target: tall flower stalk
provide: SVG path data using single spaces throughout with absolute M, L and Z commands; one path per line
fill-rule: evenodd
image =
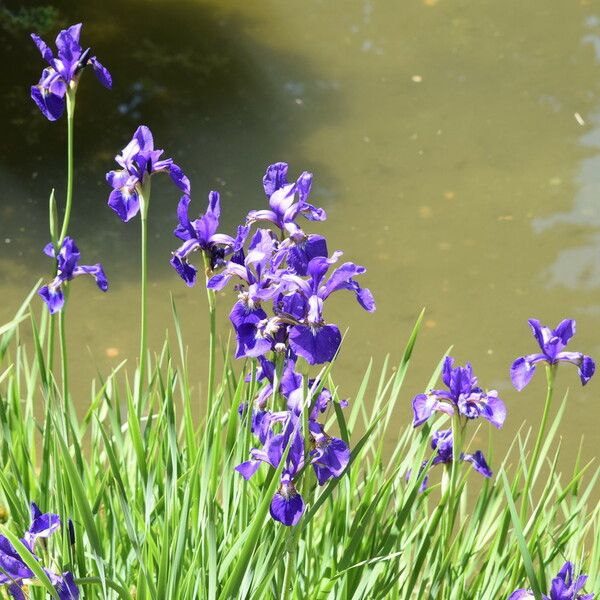
M 521 522 L 525 520 L 528 499 L 537 469 L 542 443 L 545 437 L 549 415 L 553 397 L 556 374 L 559 362 L 567 362 L 577 366 L 582 386 L 588 383 L 595 371 L 595 364 L 592 358 L 579 352 L 565 351 L 566 346 L 575 333 L 576 329 L 576 321 L 569 319 L 562 320 L 555 329 L 544 326 L 536 319 L 529 319 L 529 324 L 540 349 L 540 352 L 520 357 L 513 362 L 510 371 L 511 380 L 515 388 L 520 391 L 529 384 L 538 365 L 543 364 L 546 368 L 547 390 L 542 416 L 534 447 L 525 477 L 525 483 L 521 500 L 520 513 Z
M 147 352 L 147 279 L 148 275 L 147 262 L 148 215 L 150 202 L 151 177 L 154 173 L 167 172 L 176 186 L 186 194 L 190 194 L 190 181 L 177 164 L 170 158 L 162 159 L 163 150 L 155 149 L 152 133 L 148 127 L 140 125 L 135 132 L 131 140 L 115 158 L 121 168 L 107 173 L 107 181 L 113 189 L 109 196 L 108 205 L 126 223 L 139 213 L 141 220 L 141 286 L 140 309 L 140 350 L 138 376 L 136 395 L 139 410 L 141 410 L 141 402 L 146 374 Z

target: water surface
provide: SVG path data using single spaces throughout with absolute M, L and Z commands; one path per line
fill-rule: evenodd
M 78 281 L 72 291 L 68 317 L 72 367 L 78 404 L 87 405 L 89 377 L 137 354 L 139 222 L 124 224 L 107 208 L 104 173 L 113 167 L 112 159 L 141 122 L 152 127 L 157 143 L 191 175 L 195 211 L 204 210 L 208 190 L 221 191 L 225 231 L 232 232 L 248 211 L 265 203 L 260 182 L 266 164 L 280 160 L 289 162 L 292 175 L 308 169 L 314 173 L 313 201 L 327 210 L 330 220 L 314 228 L 328 237 L 330 249 L 343 248 L 346 257 L 369 268 L 363 282 L 374 291 L 379 308 L 373 316 L 362 312 L 350 297 L 334 300 L 327 318 L 351 329 L 335 371 L 342 395 L 352 396 L 370 356 L 380 365 L 386 353 L 396 362 L 421 307 L 427 307 L 426 320 L 397 415 L 398 423 L 410 418 L 409 398 L 424 387 L 436 362 L 451 343 L 458 361 L 471 360 L 483 386 L 498 388 L 510 410 L 505 442 L 526 417 L 539 420 L 545 385 L 543 373 L 520 395 L 509 385 L 508 366 L 515 357 L 536 350 L 525 319 L 533 316 L 553 325 L 566 316 L 577 319 L 578 331 L 572 347 L 600 358 L 600 6 L 595 2 L 491 0 L 330 1 L 108 1 L 100 3 L 56 2 L 44 36 L 50 41 L 60 26 L 84 20 L 84 38 L 113 73 L 115 89 L 108 93 L 87 73 L 78 94 L 75 137 L 77 182 L 71 230 L 87 263 L 103 261 L 111 282 L 110 294 L 99 294 L 91 282 Z M 32 29 L 4 16 L 0 21 L 5 63 L 0 144 L 0 253 L 1 318 L 8 319 L 37 278 L 49 276 L 51 266 L 40 250 L 47 241 L 46 211 L 49 188 L 64 189 L 65 122 L 46 123 L 28 97 L 30 84 L 36 82 L 43 64 L 27 34 Z M 171 235 L 178 195 L 169 181 L 154 184 L 151 210 L 150 342 L 157 350 L 170 323 L 170 292 L 179 305 L 197 381 L 203 380 L 207 331 L 203 288 L 187 289 L 167 263 L 178 242 Z M 558 393 L 571 389 L 563 430 L 565 452 L 572 457 L 584 433 L 588 452 L 597 454 L 598 379 L 581 390 L 574 367 L 561 368 Z M 223 336 L 228 330 L 225 315 L 232 300 L 231 291 L 220 300 Z

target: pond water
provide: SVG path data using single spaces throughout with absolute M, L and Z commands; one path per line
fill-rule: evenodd
M 86 263 L 103 262 L 110 280 L 110 294 L 100 294 L 89 281 L 78 281 L 71 294 L 68 324 L 76 402 L 87 406 L 89 377 L 137 354 L 139 221 L 123 224 L 105 204 L 109 190 L 103 176 L 140 122 L 151 126 L 157 143 L 191 175 L 195 211 L 204 210 L 209 189 L 222 192 L 223 230 L 232 232 L 249 210 L 265 204 L 260 181 L 267 164 L 284 159 L 293 175 L 307 169 L 314 173 L 313 201 L 327 210 L 330 219 L 314 228 L 328 237 L 330 249 L 343 248 L 346 257 L 369 268 L 363 283 L 372 289 L 379 307 L 374 315 L 365 314 L 349 296 L 335 299 L 326 316 L 351 329 L 335 371 L 341 394 L 352 396 L 371 355 L 379 366 L 387 353 L 396 362 L 421 307 L 428 311 L 397 414 L 398 423 L 410 418 L 410 398 L 424 387 L 437 361 L 452 343 L 458 361 L 471 360 L 483 386 L 497 388 L 510 409 L 507 431 L 496 436 L 504 443 L 525 418 L 539 421 L 546 382 L 542 372 L 521 395 L 510 386 L 507 369 L 515 357 L 536 350 L 525 319 L 533 316 L 553 326 L 565 316 L 577 319 L 578 329 L 572 347 L 600 359 L 600 4 L 590 1 L 450 0 L 364 1 L 144 1 L 107 0 L 100 3 L 54 2 L 54 9 L 34 15 L 49 42 L 61 25 L 84 21 L 83 38 L 113 74 L 114 90 L 108 93 L 87 72 L 78 94 L 75 137 L 76 159 L 75 205 L 71 226 Z M 66 121 L 47 123 L 29 99 L 29 86 L 38 79 L 43 62 L 28 37 L 31 17 L 8 2 L 0 17 L 4 57 L 0 151 L 0 279 L 2 319 L 9 319 L 35 280 L 49 275 L 51 266 L 40 250 L 47 241 L 47 198 L 51 186 L 64 190 Z M 197 381 L 203 380 L 207 329 L 203 288 L 188 289 L 167 263 L 178 242 L 171 235 L 178 195 L 169 181 L 154 184 L 150 218 L 150 343 L 158 350 L 167 328 L 172 330 L 169 294 L 173 293 L 183 322 Z M 559 374 L 558 395 L 572 389 L 563 427 L 564 453 L 572 458 L 584 433 L 588 455 L 597 453 L 600 377 L 581 390 L 575 368 L 567 365 Z M 229 331 L 225 318 L 233 297 L 230 291 L 220 303 L 223 336 Z M 10 19 L 11 7 L 20 18 Z

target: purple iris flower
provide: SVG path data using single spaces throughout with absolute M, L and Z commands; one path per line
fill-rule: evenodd
M 451 428 L 446 430 L 439 430 L 433 433 L 431 441 L 431 448 L 437 452 L 431 463 L 432 466 L 443 464 L 451 464 L 453 460 L 453 437 Z M 477 450 L 474 454 L 466 453 L 461 453 L 460 460 L 471 464 L 474 470 L 486 477 L 490 478 L 493 474 L 488 465 L 482 452 Z M 420 487 L 420 491 L 427 489 L 429 474 L 423 480 Z M 427 466 L 428 461 L 424 461 L 420 468 L 420 472 Z M 410 477 L 410 470 L 406 475 L 407 481 Z
M 492 390 L 486 393 L 477 385 L 477 379 L 473 374 L 471 365 L 467 363 L 464 367 L 454 367 L 454 358 L 447 356 L 444 362 L 442 373 L 442 380 L 449 390 L 432 390 L 426 394 L 419 394 L 413 398 L 414 427 L 420 426 L 427 421 L 434 411 L 443 412 L 452 416 L 457 411 L 461 415 L 469 419 L 483 417 L 496 427 L 501 429 L 506 417 L 506 408 L 503 402 L 498 396 L 496 391 Z
M 278 274 L 272 270 L 272 258 L 277 244 L 269 230 L 258 229 L 250 242 L 249 251 L 242 264 L 230 261 L 222 272 L 210 278 L 207 284 L 208 289 L 222 290 L 232 277 L 237 276 L 247 285 L 238 285 L 238 299 L 229 316 L 236 332 L 237 343 L 236 358 L 245 357 L 256 357 L 264 354 L 272 349 L 275 337 L 282 324 L 278 319 L 269 319 L 261 305 L 278 294 L 280 284 Z
M 265 193 L 269 201 L 270 210 L 252 210 L 247 217 L 248 223 L 264 220 L 272 222 L 282 231 L 293 237 L 297 235 L 304 238 L 304 234 L 295 223 L 295 219 L 300 215 L 312 221 L 322 221 L 326 219 L 326 214 L 323 209 L 317 208 L 307 202 L 312 184 L 312 174 L 304 171 L 294 183 L 288 183 L 287 178 L 288 164 L 281 162 L 269 166 L 263 179 L 263 185 Z
M 529 319 L 528 322 L 542 352 L 524 356 L 515 360 L 511 367 L 510 374 L 512 382 L 515 388 L 520 391 L 529 383 L 535 371 L 536 365 L 542 363 L 554 366 L 560 362 L 569 362 L 577 366 L 582 385 L 586 384 L 591 378 L 595 371 L 595 364 L 592 358 L 579 352 L 567 352 L 563 351 L 571 338 L 575 334 L 576 324 L 574 320 L 568 319 L 561 321 L 554 331 L 548 327 L 541 325 L 537 319 Z
M 311 463 L 315 472 L 319 485 L 323 485 L 330 479 L 336 477 L 340 477 L 348 465 L 350 458 L 350 451 L 346 443 L 341 439 L 330 436 L 326 434 L 322 425 L 313 419 L 310 419 L 309 426 L 313 448 L 310 453 Z
M 276 365 L 263 356 L 258 356 L 260 367 L 256 373 L 256 382 L 268 382 L 258 393 L 253 403 L 251 423 L 251 431 L 264 445 L 269 437 L 272 425 L 274 421 L 272 412 L 266 409 L 269 400 L 273 394 Z M 302 378 L 295 370 L 295 361 L 291 358 L 286 358 L 284 363 L 278 388 L 278 392 L 285 400 L 302 385 Z M 237 409 L 241 416 L 245 411 L 246 407 L 244 403 Z
M 256 472 L 263 462 L 277 469 L 286 449 L 289 443 L 290 447 L 280 481 L 280 485 L 271 502 L 270 511 L 272 518 L 287 526 L 296 525 L 304 512 L 305 504 L 302 496 L 297 490 L 294 483 L 294 478 L 302 468 L 304 464 L 304 441 L 298 426 L 298 417 L 291 412 L 287 411 L 279 413 L 270 413 L 271 426 L 277 423 L 283 424 L 283 431 L 276 434 L 270 429 L 262 450 L 255 448 L 251 450 L 251 459 L 237 466 L 236 470 L 246 479 L 250 479 Z
M 337 326 L 326 324 L 323 318 L 323 303 L 333 292 L 344 289 L 354 292 L 359 303 L 364 309 L 370 312 L 375 311 L 375 302 L 369 289 L 360 287 L 353 277 L 367 272 L 364 267 L 347 262 L 339 267 L 325 281 L 325 276 L 330 266 L 337 261 L 341 253 L 334 253 L 333 258 L 315 257 L 308 263 L 307 274 L 310 280 L 305 280 L 294 274 L 283 274 L 281 278 L 286 291 L 294 293 L 285 300 L 286 305 L 284 309 L 293 324 L 289 330 L 289 343 L 294 352 L 305 359 L 310 364 L 321 364 L 332 360 L 337 352 L 341 343 L 341 334 Z
M 0 585 L 6 585 L 9 596 L 16 600 L 27 600 L 23 589 L 23 580 L 33 578 L 34 574 L 24 562 L 8 538 L 0 535 Z M 50 513 L 42 513 L 35 503 L 31 503 L 31 524 L 21 541 L 35 557 L 35 545 L 37 540 L 41 538 L 47 539 L 60 528 L 60 516 Z M 59 576 L 48 569 L 44 569 L 61 600 L 78 600 L 79 592 L 72 574 L 67 572 Z
M 122 169 L 110 171 L 106 176 L 107 182 L 114 188 L 109 197 L 108 204 L 125 223 L 136 215 L 140 209 L 140 195 L 147 178 L 157 172 L 167 172 L 175 184 L 186 194 L 190 194 L 190 182 L 179 166 L 175 164 L 171 158 L 161 159 L 164 150 L 154 148 L 153 136 L 149 128 L 145 126 L 139 126 L 135 132 L 132 139 L 115 159 Z
M 48 307 L 50 314 L 60 311 L 64 304 L 64 294 L 62 288 L 67 282 L 80 275 L 87 274 L 93 276 L 99 289 L 105 292 L 108 288 L 108 282 L 101 263 L 93 265 L 78 265 L 80 257 L 80 252 L 73 239 L 67 235 L 64 239 L 57 257 L 52 243 L 47 244 L 44 248 L 44 253 L 51 258 L 56 258 L 57 264 L 57 274 L 52 282 L 42 287 L 38 292 Z
M 582 574 L 574 579 L 574 565 L 570 562 L 566 562 L 558 573 L 557 577 L 552 580 L 550 595 L 543 595 L 543 600 L 591 600 L 595 597 L 593 593 L 587 594 L 580 594 L 588 579 L 587 575 Z M 534 595 L 531 590 L 525 589 L 518 589 L 509 596 L 508 600 L 534 600 Z
M 170 262 L 188 286 L 194 286 L 196 279 L 197 269 L 187 261 L 191 253 L 199 250 L 207 254 L 211 270 L 225 265 L 225 257 L 229 254 L 239 252 L 242 248 L 249 231 L 249 227 L 239 227 L 237 236 L 235 239 L 228 235 L 217 233 L 220 214 L 220 197 L 218 192 L 210 191 L 207 211 L 196 220 L 190 221 L 188 211 L 191 200 L 188 195 L 184 195 L 180 200 L 177 211 L 179 222 L 173 234 L 184 242 L 174 253 Z
M 44 69 L 39 83 L 31 88 L 31 97 L 40 109 L 43 115 L 52 122 L 59 119 L 64 112 L 65 96 L 70 88 L 76 87 L 81 72 L 87 65 L 91 65 L 100 83 L 107 88 L 112 88 L 112 79 L 110 73 L 91 53 L 90 49 L 83 50 L 79 42 L 82 24 L 76 24 L 60 32 L 56 38 L 57 56 L 55 56 L 47 44 L 38 36 L 32 33 L 31 37 L 45 60 L 49 66 Z

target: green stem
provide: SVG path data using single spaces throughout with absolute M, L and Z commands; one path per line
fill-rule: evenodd
M 209 325 L 210 329 L 209 342 L 209 358 L 208 373 L 207 396 L 207 412 L 210 416 L 214 404 L 215 384 L 216 354 L 216 299 L 214 290 L 210 289 L 205 285 L 209 310 Z M 203 252 L 206 280 L 208 281 L 211 272 L 211 268 L 207 254 Z
M 463 425 L 460 420 L 460 415 L 455 413 L 452 418 L 452 429 L 453 459 L 450 468 L 450 478 L 447 494 L 447 502 L 448 506 L 445 531 L 445 539 L 446 553 L 451 545 L 451 538 L 455 520 L 456 511 L 460 498 L 456 498 L 456 488 L 462 451 L 463 441 Z
M 291 529 L 288 533 L 288 546 L 283 583 L 281 593 L 281 600 L 290 600 L 293 596 L 293 585 L 292 574 L 296 567 L 296 555 L 295 536 L 293 532 L 293 528 L 289 528 Z
M 142 396 L 146 374 L 147 352 L 147 247 L 148 229 L 147 225 L 149 204 L 150 203 L 151 181 L 150 177 L 147 177 L 138 190 L 139 197 L 141 224 L 141 281 L 140 304 L 140 335 L 139 368 L 136 395 L 136 399 L 139 413 L 141 413 L 142 407 Z
M 542 417 L 533 452 L 527 473 L 520 508 L 520 521 L 525 525 L 527 502 L 533 481 L 546 430 L 548 420 L 553 397 L 556 369 L 557 365 L 546 365 L 547 391 Z
M 67 186 L 65 210 L 60 234 L 57 245 L 59 249 L 67 233 L 69 224 L 72 205 L 73 191 L 73 126 L 73 122 L 75 107 L 75 94 L 76 88 L 70 88 L 67 93 L 66 97 L 67 111 Z
M 141 284 L 140 307 L 140 339 L 139 362 L 139 371 L 137 393 L 137 398 L 138 406 L 141 406 L 141 401 L 144 384 L 147 355 L 147 220 L 146 215 L 142 214 L 141 223 Z
M 65 325 L 65 305 L 59 313 L 59 338 L 61 358 L 61 367 L 62 365 L 61 373 L 62 379 L 63 401 L 65 404 L 65 418 L 66 416 L 69 390 L 68 383 L 68 368 L 67 347 Z

